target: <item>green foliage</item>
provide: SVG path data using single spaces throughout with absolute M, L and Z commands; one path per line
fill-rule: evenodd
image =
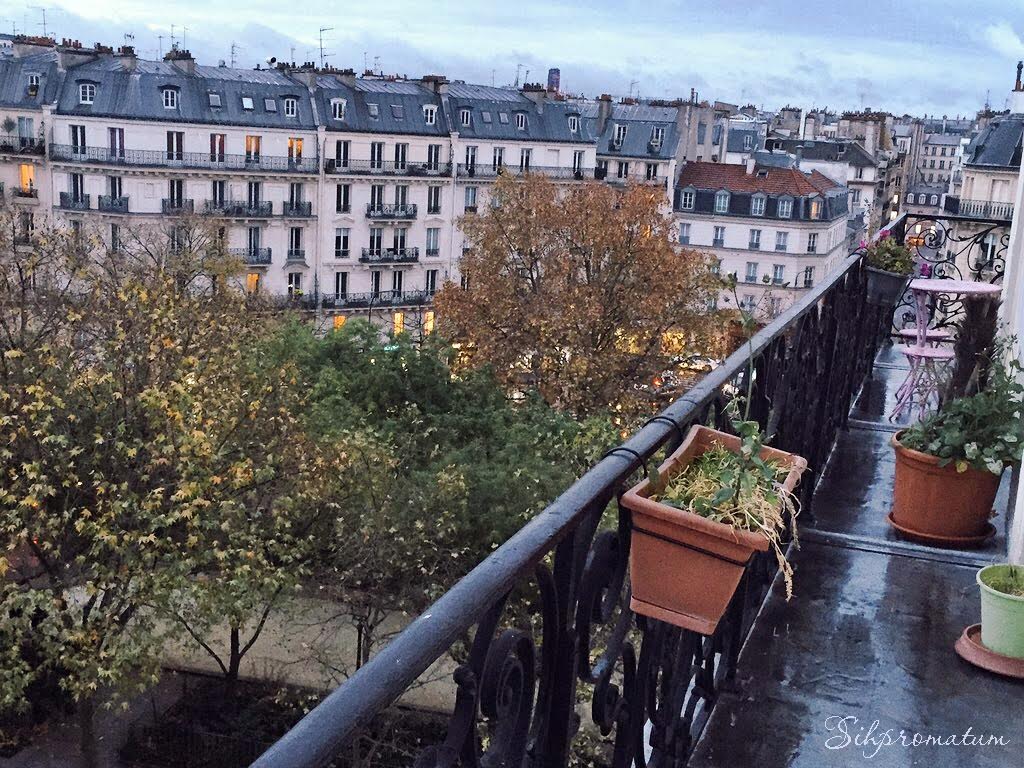
M 910 275 L 914 268 L 914 259 L 910 250 L 897 242 L 889 233 L 884 233 L 866 249 L 866 256 L 868 265 L 874 268 L 903 275 Z
M 954 463 L 958 472 L 963 472 L 970 468 L 1000 474 L 1005 466 L 1019 462 L 1024 441 L 1024 422 L 1021 415 L 1024 402 L 1024 387 L 1021 383 L 1021 364 L 1015 360 L 1008 360 L 1005 355 L 996 355 L 989 369 L 987 383 L 983 390 L 972 395 L 951 400 L 903 433 L 900 439 L 903 446 L 938 457 L 942 467 Z

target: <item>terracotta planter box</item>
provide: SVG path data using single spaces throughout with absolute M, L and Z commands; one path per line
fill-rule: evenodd
M 620 502 L 633 513 L 630 564 L 632 592 L 631 607 L 634 612 L 706 635 L 713 634 L 730 603 L 746 567 L 754 553 L 768 551 L 770 542 L 761 534 L 737 529 L 650 499 L 650 480 L 645 480 L 625 493 Z M 659 468 L 662 478 L 672 478 L 679 474 L 695 459 L 714 446 L 720 445 L 736 453 L 740 448 L 740 438 L 703 426 L 693 426 L 680 446 Z M 783 485 L 789 492 L 795 488 L 808 463 L 801 457 L 765 446 L 760 456 L 790 469 Z
M 960 474 L 953 464 L 941 468 L 937 457 L 905 447 L 899 442 L 902 431 L 893 436 L 892 441 L 896 459 L 893 507 L 888 519 L 901 535 L 915 541 L 936 546 L 953 548 L 979 546 L 995 534 L 995 527 L 989 522 L 1001 476 L 971 468 Z

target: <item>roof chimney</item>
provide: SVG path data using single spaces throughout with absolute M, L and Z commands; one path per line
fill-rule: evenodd
M 537 83 L 525 83 L 521 89 L 521 93 L 539 107 L 542 108 L 547 96 L 547 91 L 544 85 Z
M 444 75 L 432 74 L 422 75 L 421 82 L 423 86 L 438 95 L 445 95 L 448 91 L 449 81 Z
M 747 157 L 745 165 L 746 174 L 751 176 L 754 172 L 756 167 L 756 161 L 752 153 Z
M 164 60 L 170 62 L 177 69 L 184 74 L 190 75 L 195 73 L 195 61 L 188 50 L 182 50 L 174 47 L 164 56 Z
M 610 94 L 602 94 L 598 99 L 597 130 L 598 135 L 602 133 L 612 113 L 612 100 Z

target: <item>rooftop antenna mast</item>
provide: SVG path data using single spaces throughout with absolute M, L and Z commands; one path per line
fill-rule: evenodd
M 633 91 L 634 87 L 637 87 L 637 94 L 639 98 L 639 80 L 631 80 L 629 86 L 629 98 L 633 98 Z
M 378 55 L 374 57 L 374 71 L 379 74 L 382 74 L 380 63 L 380 56 Z
M 323 32 L 333 31 L 333 28 L 327 27 L 320 27 L 319 30 L 319 41 L 320 63 L 321 68 L 323 68 L 325 59 L 324 47 L 323 38 Z
M 170 30 L 170 40 L 171 50 L 174 50 L 176 46 L 175 35 L 175 25 L 171 23 Z
M 230 48 L 230 64 L 231 68 L 235 68 L 236 64 L 236 60 L 237 54 L 240 49 L 236 42 L 232 40 Z
M 159 55 L 162 59 L 163 53 L 163 47 L 162 49 L 163 41 L 163 35 L 158 35 L 158 49 Z
M 184 25 L 182 33 L 182 48 L 187 50 L 187 26 Z
M 48 32 L 46 20 L 46 8 L 41 6 L 32 6 L 32 8 L 40 11 L 41 15 L 41 26 L 43 34 L 43 37 L 48 37 Z
M 520 74 L 522 70 L 523 66 L 520 62 L 517 65 L 515 82 L 514 83 L 514 87 L 517 88 L 519 87 L 520 79 Z

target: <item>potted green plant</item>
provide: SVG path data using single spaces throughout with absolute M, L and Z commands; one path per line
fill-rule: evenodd
M 1024 660 L 1024 565 L 994 564 L 981 569 L 976 576 L 981 595 L 981 642 L 988 649 L 1004 656 Z
M 769 447 L 758 423 L 749 419 L 753 380 L 752 334 L 756 328 L 753 312 L 740 310 L 748 344 L 746 395 L 734 397 L 727 406 L 735 435 L 702 426 L 692 426 L 681 445 L 649 477 L 625 493 L 620 503 L 632 512 L 631 560 L 631 608 L 635 612 L 707 635 L 713 634 L 734 596 L 745 569 L 755 552 L 774 551 L 784 578 L 788 597 L 792 592 L 792 569 L 783 551 L 787 522 L 796 535 L 797 501 L 793 492 L 808 463 L 802 457 Z
M 884 231 L 869 245 L 863 243 L 867 265 L 867 290 L 869 302 L 889 307 L 894 306 L 903 294 L 910 276 L 914 268 L 914 260 L 910 250 L 896 241 L 889 232 Z

